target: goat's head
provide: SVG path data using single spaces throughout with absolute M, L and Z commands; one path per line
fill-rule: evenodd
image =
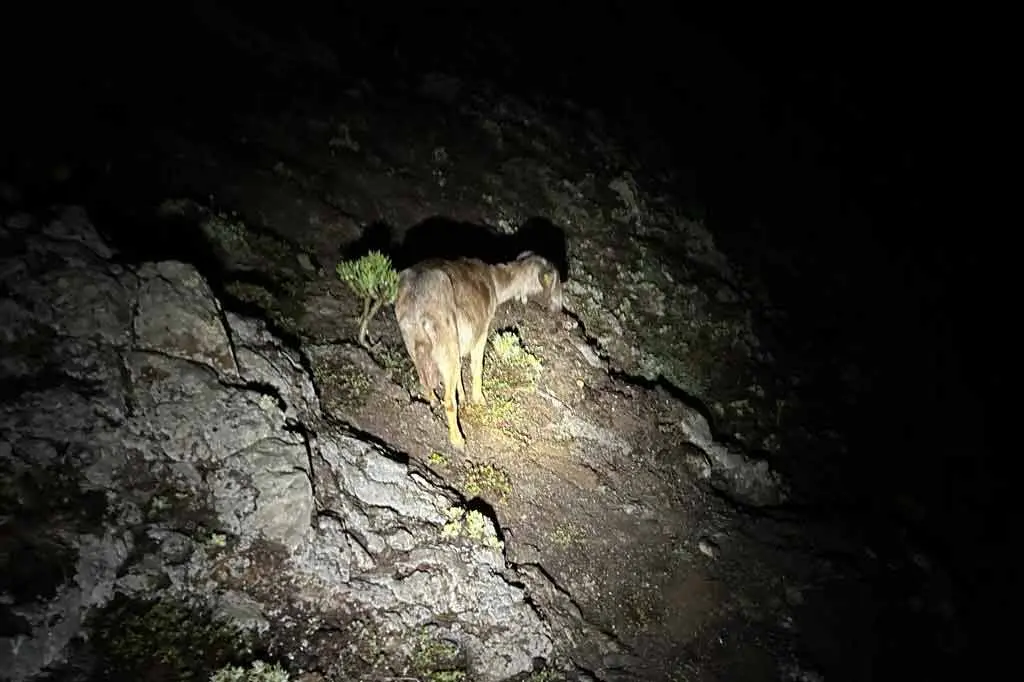
M 535 282 L 531 283 L 530 290 L 543 295 L 551 312 L 560 312 L 563 307 L 562 285 L 558 268 L 550 261 L 529 251 L 525 251 L 517 257 L 517 262 L 522 263 L 528 267 L 528 276 L 536 278 Z

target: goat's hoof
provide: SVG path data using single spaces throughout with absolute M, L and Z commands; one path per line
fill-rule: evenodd
M 486 400 L 484 398 L 482 394 L 478 395 L 472 396 L 471 403 L 477 405 L 481 405 L 481 406 L 486 404 Z
M 460 452 L 464 452 L 466 448 L 466 444 L 464 438 L 461 437 L 457 438 L 451 438 L 450 441 L 451 444 L 454 449 Z

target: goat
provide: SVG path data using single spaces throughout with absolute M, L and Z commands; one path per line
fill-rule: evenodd
M 563 310 L 562 289 L 558 268 L 546 259 L 527 251 L 520 254 L 515 261 L 491 265 L 473 257 L 453 260 L 429 259 L 400 271 L 395 314 L 407 350 L 415 367 L 424 397 L 432 407 L 436 404 L 435 390 L 439 378 L 445 387 L 443 402 L 451 446 L 464 452 L 465 442 L 458 423 L 458 405 L 466 398 L 462 370 L 462 359 L 469 354 L 471 371 L 471 403 L 485 404 L 481 386 L 483 356 L 491 324 L 497 307 L 510 299 L 517 298 L 524 302 L 529 298 L 544 293 L 551 313 Z

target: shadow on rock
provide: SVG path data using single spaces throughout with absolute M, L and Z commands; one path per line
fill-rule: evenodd
M 475 258 L 493 264 L 512 261 L 524 251 L 531 251 L 546 258 L 556 265 L 564 282 L 568 277 L 567 240 L 564 230 L 545 218 L 533 217 L 525 220 L 514 234 L 505 234 L 490 226 L 454 220 L 440 216 L 433 216 L 397 234 L 388 224 L 378 221 L 364 228 L 362 237 L 342 249 L 344 258 L 355 259 L 375 250 L 389 255 L 396 269 L 400 270 L 427 259 L 436 258 L 446 259 Z

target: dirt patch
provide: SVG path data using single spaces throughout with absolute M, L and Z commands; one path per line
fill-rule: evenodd
M 727 512 L 721 502 L 707 494 L 686 461 L 675 453 L 681 434 L 670 427 L 681 407 L 662 391 L 639 387 L 613 378 L 576 348 L 588 344 L 570 318 L 550 315 L 537 306 L 509 303 L 498 311 L 484 365 L 485 406 L 466 405 L 460 415 L 468 446 L 463 454 L 449 447 L 443 412 L 420 401 L 415 377 L 388 309 L 375 326 L 381 343 L 372 354 L 349 344 L 310 348 L 316 381 L 326 410 L 333 417 L 407 454 L 412 462 L 433 471 L 467 499 L 486 502 L 500 524 L 510 564 L 539 564 L 560 588 L 571 594 L 585 619 L 633 649 L 661 659 L 684 658 L 732 619 L 750 620 L 741 607 L 745 587 L 742 575 L 719 576 L 713 560 L 699 551 L 701 539 L 715 533 L 718 516 Z M 511 336 L 519 348 L 507 362 L 496 348 Z

